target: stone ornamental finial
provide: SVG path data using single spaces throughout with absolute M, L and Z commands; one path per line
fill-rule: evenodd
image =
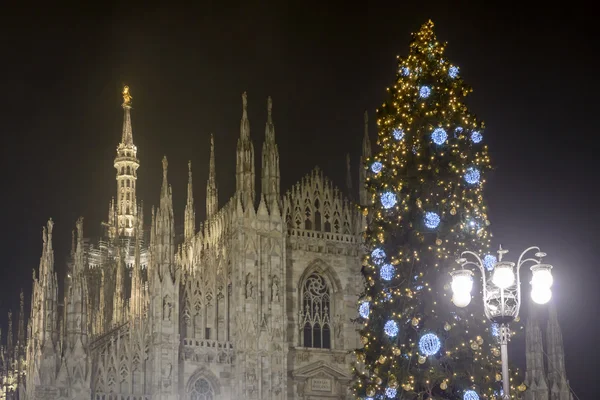
M 78 241 L 82 240 L 83 236 L 83 217 L 80 216 L 77 221 L 76 225 L 77 231 L 77 239 Z
M 166 175 L 168 166 L 167 156 L 163 156 L 162 164 L 163 166 L 163 174 Z
M 242 118 L 245 119 L 247 119 L 247 92 L 244 91 L 242 95 L 243 109 L 243 114 Z
M 126 84 L 123 88 L 122 94 L 123 98 L 123 105 L 126 106 L 130 106 L 131 104 L 132 97 L 130 94 L 129 88 Z
M 50 237 L 52 235 L 53 225 L 54 227 L 54 223 L 51 217 L 48 221 L 47 226 L 47 232 Z
M 267 103 L 268 103 L 267 105 L 269 120 L 272 114 L 272 108 L 273 102 L 272 104 L 272 99 L 269 95 L 268 99 Z
M 190 159 L 188 162 L 188 176 L 191 177 L 192 175 L 192 164 Z

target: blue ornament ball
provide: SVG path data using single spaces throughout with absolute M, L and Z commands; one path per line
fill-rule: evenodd
M 385 209 L 389 209 L 395 206 L 397 202 L 397 198 L 395 194 L 391 192 L 385 192 L 381 194 L 380 199 L 381 203 L 384 208 Z
M 431 91 L 430 87 L 426 86 L 421 86 L 421 88 L 419 90 L 419 96 L 422 98 L 427 98 L 430 96 L 431 92 Z
M 441 347 L 441 343 L 437 335 L 431 333 L 427 333 L 420 338 L 419 343 L 419 349 L 422 354 L 426 356 L 430 356 L 434 355 L 439 351 Z
M 365 301 L 361 303 L 359 307 L 359 315 L 363 318 L 368 318 L 370 313 L 370 303 L 367 301 Z
M 448 71 L 448 73 L 449 77 L 453 79 L 457 77 L 459 72 L 459 68 L 455 66 L 451 66 Z
M 468 390 L 466 391 L 465 391 L 463 396 L 463 400 L 479 400 L 479 395 L 473 390 Z
M 478 131 L 473 131 L 471 134 L 471 140 L 476 144 L 481 142 L 483 138 L 482 134 Z
M 377 248 L 373 250 L 371 254 L 371 258 L 375 264 L 381 264 L 385 258 L 386 256 L 386 254 L 384 250 L 380 248 Z
M 468 167 L 464 175 L 464 177 L 465 181 L 469 184 L 476 184 L 480 182 L 480 172 L 477 168 L 473 167 Z
M 483 261 L 484 266 L 488 271 L 492 271 L 494 268 L 495 264 L 497 261 L 497 257 L 491 254 L 488 254 L 484 256 Z
M 410 74 L 410 70 L 407 66 L 401 68 L 401 72 L 403 76 L 409 76 Z
M 441 220 L 438 214 L 434 212 L 426 212 L 425 215 L 425 226 L 430 229 L 434 229 L 438 227 L 441 221 Z
M 464 129 L 461 127 L 459 126 L 455 128 L 454 133 L 454 137 L 457 138 L 458 138 L 458 136 L 462 133 Z
M 390 320 L 385 323 L 384 328 L 384 332 L 387 336 L 392 337 L 398 336 L 397 335 L 399 331 L 398 325 L 395 321 L 391 320 Z
M 388 281 L 392 280 L 394 276 L 395 272 L 395 268 L 393 265 L 389 264 L 384 264 L 380 269 L 380 275 L 383 280 Z
M 442 145 L 447 139 L 448 136 L 446 131 L 442 128 L 437 128 L 432 132 L 431 137 L 434 143 L 438 145 Z
M 382 171 L 383 165 L 381 162 L 377 161 L 376 161 L 372 163 L 371 167 L 372 173 L 373 171 L 376 175 L 377 174 Z
M 386 397 L 391 398 L 392 398 L 396 397 L 397 391 L 397 389 L 395 388 L 387 387 L 385 390 Z
M 400 128 L 395 128 L 392 133 L 394 138 L 394 139 L 399 141 L 403 139 L 405 135 L 404 130 Z

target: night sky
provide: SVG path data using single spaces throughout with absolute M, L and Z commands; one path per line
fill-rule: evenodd
M 597 188 L 597 125 L 599 81 L 595 73 L 597 42 L 591 11 L 570 4 L 561 8 L 508 7 L 506 3 L 480 8 L 456 2 L 369 2 L 369 6 L 346 2 L 324 4 L 307 2 L 273 4 L 246 2 L 226 6 L 208 1 L 197 7 L 142 7 L 125 2 L 92 10 L 30 8 L 4 11 L 0 19 L 0 105 L 1 155 L 0 326 L 5 326 L 7 308 L 16 307 L 21 286 L 30 297 L 32 269 L 38 266 L 41 249 L 41 228 L 50 216 L 55 220 L 56 267 L 61 270 L 70 245 L 70 233 L 78 216 L 83 216 L 86 236 L 97 235 L 116 191 L 114 159 L 122 124 L 121 87 L 128 83 L 133 97 L 133 135 L 140 161 L 137 199 L 144 200 L 146 217 L 159 198 L 162 156 L 167 154 L 177 222 L 183 224 L 188 159 L 192 161 L 197 215 L 204 217 L 210 133 L 214 132 L 220 205 L 234 193 L 235 151 L 241 113 L 241 92 L 248 91 L 249 116 L 258 170 L 266 119 L 266 98 L 272 96 L 283 192 L 318 164 L 341 188 L 345 181 L 345 156 L 351 153 L 355 186 L 362 139 L 364 109 L 370 112 L 371 140 L 376 141 L 375 110 L 384 100 L 385 88 L 393 83 L 397 55 L 406 55 L 411 34 L 430 18 L 435 22 L 438 39 L 449 42 L 447 57 L 460 66 L 462 76 L 474 89 L 468 105 L 486 124 L 485 136 L 495 167 L 486 190 L 495 245 L 502 244 L 515 259 L 525 247 L 539 244 L 555 267 L 554 295 L 564 336 L 568 377 L 580 399 L 593 398 L 597 390 L 587 384 L 600 368 L 597 340 L 599 292 L 597 213 L 592 207 L 600 203 Z M 513 360 L 523 363 L 523 334 L 512 343 Z

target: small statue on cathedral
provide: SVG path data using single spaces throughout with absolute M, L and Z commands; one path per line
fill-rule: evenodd
M 275 302 L 279 302 L 279 287 L 278 278 L 277 276 L 273 276 L 272 285 L 272 301 Z
M 129 88 L 128 86 L 124 86 L 122 93 L 124 105 L 129 105 L 131 104 L 132 96 L 130 95 Z
M 252 298 L 253 296 L 253 288 L 252 275 L 249 273 L 246 278 L 246 288 L 245 286 L 246 292 L 246 298 Z

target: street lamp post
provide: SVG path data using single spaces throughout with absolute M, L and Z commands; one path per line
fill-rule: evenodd
M 500 247 L 498 254 L 498 261 L 487 264 L 492 268 L 491 279 L 486 278 L 486 264 L 476 253 L 469 251 L 463 252 L 457 262 L 462 268 L 450 273 L 452 279 L 453 303 L 458 307 L 465 307 L 471 302 L 471 292 L 473 285 L 473 271 L 464 267 L 475 266 L 481 271 L 483 283 L 483 298 L 485 315 L 491 321 L 499 325 L 499 335 L 501 350 L 503 389 L 503 399 L 509 399 L 508 353 L 507 349 L 510 336 L 509 323 L 518 317 L 521 303 L 521 283 L 520 270 L 523 265 L 529 263 L 532 274 L 532 300 L 539 304 L 546 304 L 550 299 L 553 280 L 551 272 L 552 265 L 542 263 L 542 258 L 546 256 L 538 247 L 530 247 L 521 254 L 516 265 L 516 274 L 514 270 L 515 262 L 503 261 L 503 257 L 508 251 Z M 527 256 L 531 251 L 535 251 L 534 257 Z

